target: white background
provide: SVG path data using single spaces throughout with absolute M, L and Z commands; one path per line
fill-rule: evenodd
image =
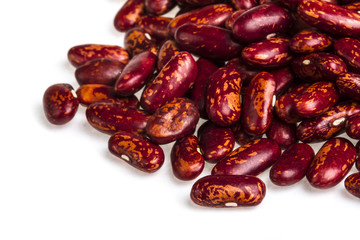
M 124 2 L 119 0 L 65 0 L 59 1 L 37 0 L 0 1 L 1 46 L 0 51 L 0 121 L 1 125 L 0 170 L 0 240 L 21 239 L 52 240 L 107 239 L 263 239 L 358 239 L 360 200 L 347 193 L 342 182 L 330 190 L 318 190 L 313 188 L 304 180 L 290 187 L 277 187 L 269 181 L 268 170 L 259 176 L 267 184 L 267 195 L 260 206 L 249 208 L 211 209 L 197 206 L 190 201 L 189 194 L 194 181 L 182 182 L 173 177 L 169 161 L 170 144 L 164 146 L 167 159 L 160 171 L 151 175 L 140 172 L 110 154 L 107 149 L 108 135 L 98 132 L 88 125 L 82 106 L 71 122 L 63 126 L 53 126 L 46 121 L 42 108 L 42 96 L 47 87 L 53 84 L 64 82 L 77 86 L 74 76 L 74 69 L 67 61 L 67 50 L 75 45 L 89 43 L 115 44 L 123 46 L 124 35 L 113 29 L 113 18 Z M 209 163 L 201 176 L 208 175 L 212 167 Z M 315 152 L 320 147 L 313 144 Z M 356 171 L 354 166 L 351 173 Z

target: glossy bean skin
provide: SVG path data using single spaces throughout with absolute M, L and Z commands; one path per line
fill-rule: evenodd
M 218 127 L 210 121 L 208 121 L 201 125 L 198 131 L 199 144 L 200 150 L 206 161 L 210 163 L 216 163 L 230 152 L 232 151 L 235 144 L 235 140 L 234 135 L 230 128 Z
M 360 101 L 360 74 L 352 73 L 343 73 L 338 76 L 338 77 L 335 82 L 340 94 L 342 97 Z
M 356 139 L 360 139 L 360 115 L 359 114 L 351 116 L 347 119 L 346 124 L 345 130 L 347 134 L 350 138 Z
M 159 50 L 157 58 L 157 70 L 160 71 L 161 71 L 163 67 L 167 64 L 172 57 L 176 55 L 180 52 L 180 48 L 179 48 L 174 40 L 169 39 L 162 44 Z
M 183 2 L 189 5 L 194 6 L 198 6 L 196 7 L 200 6 L 211 5 L 211 4 L 220 3 L 224 1 L 218 0 L 180 0 Z
M 166 40 L 168 36 L 167 31 L 167 26 L 171 20 L 171 18 L 158 16 L 144 16 L 139 19 L 137 26 L 139 27 L 147 33 L 150 34 L 151 37 L 157 41 L 155 42 L 160 42 Z
M 356 155 L 356 150 L 351 142 L 344 138 L 332 138 L 326 142 L 316 154 L 307 171 L 306 176 L 309 182 L 313 187 L 321 189 L 325 189 L 330 188 L 338 184 L 345 176 L 349 171 L 353 165 L 355 161 Z
M 172 168 L 174 176 L 181 180 L 190 180 L 194 179 L 202 173 L 204 166 L 204 157 L 198 151 L 199 146 L 197 137 L 193 135 L 189 135 L 185 137 L 176 141 L 172 148 L 170 156 Z
M 111 153 L 123 160 L 132 166 L 144 172 L 149 173 L 153 173 L 160 169 L 164 162 L 165 157 L 162 149 L 147 139 L 137 134 L 125 131 L 118 131 L 109 138 L 108 144 L 108 148 Z
M 296 10 L 299 4 L 302 0 L 280 0 L 281 3 L 286 6 L 293 10 Z M 338 0 L 322 0 L 320 1 L 327 2 L 337 4 L 338 4 Z
M 255 0 L 231 0 L 231 2 L 235 9 L 247 10 L 252 8 L 258 5 L 257 1 Z
M 122 47 L 114 45 L 91 44 L 85 44 L 83 45 L 79 45 L 75 46 L 70 49 L 67 54 L 69 62 L 76 68 L 94 59 L 101 58 L 113 59 L 118 61 L 124 64 L 127 64 L 129 60 L 129 56 L 126 50 Z
M 342 73 L 347 72 L 347 67 L 345 62 L 341 58 L 336 55 L 330 53 L 320 52 L 318 53 L 313 53 L 303 56 L 298 57 L 294 59 L 291 65 L 293 71 L 301 80 L 309 82 L 324 81 L 330 81 L 334 82 L 338 76 L 338 75 Z
M 126 31 L 134 27 L 141 16 L 145 14 L 145 7 L 144 0 L 127 0 L 125 3 L 116 14 L 114 20 L 114 28 L 121 32 Z
M 242 51 L 241 56 L 245 62 L 255 67 L 260 68 L 270 68 L 281 67 L 286 65 L 292 60 L 292 56 L 289 50 L 289 39 L 281 37 L 277 37 L 275 38 L 271 38 L 247 45 Z
M 237 10 L 235 11 L 230 15 L 225 22 L 225 28 L 231 30 L 232 30 L 232 28 L 233 24 L 238 17 L 247 10 L 240 9 L 242 10 Z
M 240 93 L 242 84 L 240 75 L 234 68 L 222 67 L 212 74 L 210 78 L 209 83 L 207 90 L 206 101 L 206 111 L 210 120 L 214 123 L 220 126 L 229 126 L 235 123 L 240 119 L 241 111 Z
M 284 33 L 289 30 L 292 24 L 292 19 L 289 11 L 275 4 L 263 4 L 252 8 L 247 11 L 237 18 L 233 25 L 232 30 L 235 38 L 244 43 L 250 43 L 255 42 L 266 39 L 269 34 L 276 33 Z
M 175 98 L 180 97 L 185 95 L 186 93 L 193 85 L 197 75 L 197 66 L 195 61 L 189 52 L 180 52 L 175 56 L 167 63 L 156 77 L 145 89 L 142 94 L 140 101 L 141 106 L 147 111 L 152 113 L 167 102 Z
M 221 208 L 239 206 L 254 206 L 260 204 L 265 196 L 266 190 L 265 184 L 258 178 L 253 176 L 214 176 L 210 175 L 197 180 L 192 187 L 190 195 L 192 201 L 196 204 L 201 206 Z
M 207 118 L 206 108 L 205 106 L 207 89 L 210 77 L 214 72 L 218 70 L 218 68 L 215 64 L 208 60 L 203 58 L 201 58 L 197 60 L 197 67 L 198 71 L 196 79 L 193 87 L 191 91 L 191 100 L 196 104 L 199 109 L 200 115 L 203 118 Z
M 215 26 L 207 25 L 199 25 L 191 23 L 188 23 L 183 25 L 178 28 L 175 34 L 175 40 L 179 47 L 184 50 L 208 59 L 227 60 L 235 57 L 239 55 L 242 49 L 241 45 L 234 41 L 233 41 L 231 33 L 229 30 Z
M 313 150 L 311 146 L 307 144 L 303 143 L 296 143 L 288 147 L 271 168 L 269 175 L 271 181 L 275 184 L 281 186 L 287 186 L 292 185 L 298 182 L 305 177 L 308 168 L 315 155 Z
M 141 89 L 150 78 L 154 72 L 156 61 L 156 55 L 149 51 L 145 51 L 134 56 L 124 68 L 122 72 L 116 81 L 114 88 L 116 93 L 120 96 L 130 96 L 134 94 Z
M 360 57 L 359 53 L 360 49 L 360 41 L 356 39 L 350 38 L 341 38 L 334 43 L 334 50 L 337 55 L 341 57 L 353 72 L 360 74 Z
M 232 7 L 228 4 L 215 4 L 196 9 L 190 11 L 177 16 L 169 23 L 168 28 L 168 32 L 170 36 L 174 36 L 177 29 L 182 25 L 188 23 L 212 25 L 221 27 L 224 26 L 226 19 L 230 16 L 233 11 Z
M 99 84 L 86 84 L 79 87 L 76 91 L 79 101 L 79 103 L 85 106 L 88 106 L 94 103 L 101 102 L 107 102 L 116 103 L 125 107 L 138 108 L 139 104 L 138 98 L 134 95 L 126 97 L 121 97 L 117 96 L 115 92 L 113 87 L 107 85 Z
M 125 107 L 116 103 L 108 103 L 100 102 L 98 103 L 94 103 L 87 107 L 86 112 L 86 116 L 88 121 L 92 127 L 103 133 L 112 134 L 118 131 L 122 130 L 124 131 L 141 133 L 144 132 L 148 119 L 151 117 L 143 111 L 137 109 Z
M 357 11 L 357 13 L 360 9 L 360 2 L 354 1 L 354 2 L 343 5 L 341 6 L 347 9 Z
M 342 7 L 338 5 L 333 4 L 321 1 L 313 0 L 307 0 L 305 1 L 300 1 L 297 11 L 298 15 L 307 23 L 312 26 L 317 28 L 322 31 L 331 34 L 341 36 L 349 36 L 360 37 L 360 14 L 356 12 Z
M 256 76 L 260 71 L 260 70 L 245 63 L 245 61 L 241 58 L 234 58 L 227 62 L 225 66 L 228 67 L 232 67 L 236 69 L 240 74 L 244 85 L 248 85 L 252 78 Z
M 281 154 L 281 149 L 279 145 L 273 140 L 265 138 L 261 138 L 253 141 L 236 149 L 230 153 L 216 164 L 212 170 L 211 175 L 253 175 L 255 176 L 261 173 L 274 164 Z
M 296 125 L 294 124 L 289 124 L 282 121 L 275 117 L 274 117 L 268 130 L 266 133 L 267 138 L 271 139 L 275 141 L 279 144 L 280 147 L 285 148 L 286 148 L 293 144 L 297 142 L 296 133 Z
M 350 175 L 346 178 L 344 182 L 345 188 L 346 190 L 354 196 L 360 198 L 360 172 L 358 172 Z
M 265 72 L 261 72 L 254 77 L 251 81 L 249 85 L 246 90 L 245 96 L 243 96 L 243 101 L 242 120 L 244 129 L 248 134 L 253 135 L 261 135 L 265 133 L 268 129 L 271 123 L 272 117 L 272 105 L 273 97 L 275 92 L 276 84 L 275 80 L 272 74 Z
M 138 54 L 143 52 L 146 51 L 150 51 L 154 54 L 157 55 L 158 51 L 158 47 L 156 46 L 155 42 L 150 39 L 149 36 L 147 36 L 145 31 L 140 28 L 134 28 L 128 31 L 127 31 L 125 36 L 124 43 L 125 48 L 131 58 Z
M 329 139 L 339 133 L 344 129 L 345 125 L 346 119 L 355 114 L 360 113 L 360 105 L 355 102 L 345 101 L 338 104 L 331 108 L 323 114 L 317 117 L 303 120 L 297 127 L 297 138 L 301 141 L 305 143 L 316 142 L 324 141 Z
M 282 68 L 273 70 L 271 73 L 274 77 L 276 82 L 276 86 L 275 95 L 279 95 L 285 91 L 291 85 L 295 78 L 295 76 L 294 75 L 289 67 L 284 67 Z
M 170 11 L 175 5 L 176 4 L 175 0 L 144 0 L 144 1 L 146 12 L 156 15 L 162 15 Z
M 147 123 L 146 128 L 146 133 L 149 138 L 154 142 L 158 144 L 164 144 L 172 142 L 192 133 L 194 131 L 200 115 L 198 109 L 194 103 L 190 99 L 184 98 L 175 98 L 175 99 L 167 103 L 158 109 L 156 111 L 150 118 Z
M 113 86 L 116 80 L 119 76 L 125 66 L 124 64 L 116 60 L 103 58 L 101 58 L 92 60 L 77 68 L 75 72 L 75 77 L 79 85 L 88 84 L 103 84 Z
M 238 122 L 231 126 L 231 129 L 234 135 L 235 139 L 236 142 L 241 146 L 251 142 L 262 137 L 262 135 L 260 135 L 256 136 L 247 134 L 244 130 L 241 121 Z
M 305 89 L 302 93 L 295 97 L 294 102 L 295 104 L 294 109 L 297 115 L 304 118 L 310 118 L 318 116 L 325 112 L 335 105 L 339 99 L 339 95 L 336 88 L 336 84 L 329 82 L 316 82 Z
M 67 123 L 72 120 L 76 113 L 79 105 L 79 101 L 73 88 L 70 84 L 64 83 L 55 84 L 48 87 L 44 93 L 43 98 L 43 109 L 46 117 L 49 122 L 55 125 L 62 125 Z
M 321 33 L 311 30 L 304 30 L 292 36 L 289 46 L 291 51 L 292 51 L 299 54 L 307 54 L 315 52 L 323 51 L 330 47 L 332 45 L 332 41 L 330 37 L 325 34 Z

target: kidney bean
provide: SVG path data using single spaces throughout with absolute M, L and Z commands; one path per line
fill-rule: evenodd
M 174 40 L 166 40 L 162 45 L 159 50 L 157 58 L 157 70 L 160 71 L 161 71 L 163 67 L 167 64 L 172 57 L 176 55 L 180 52 L 180 48 L 179 48 Z
M 285 33 L 289 30 L 292 24 L 292 19 L 289 11 L 275 4 L 263 4 L 252 8 L 247 11 L 237 18 L 233 25 L 232 30 L 235 38 L 244 43 L 250 43 L 255 42 L 266 39 L 269 34 L 279 33 L 277 34 Z
M 258 5 L 257 1 L 255 0 L 231 0 L 231 2 L 235 9 L 247 10 L 252 8 Z
M 360 2 L 356 2 L 356 0 L 351 3 L 345 4 L 347 5 L 343 5 L 341 6 L 347 9 L 355 11 L 359 13 L 360 7 Z
M 140 101 L 141 106 L 148 112 L 153 112 L 167 102 L 177 97 L 184 96 L 186 93 L 193 85 L 197 75 L 197 66 L 195 61 L 189 52 L 180 52 L 170 60 L 156 77 L 145 89 L 142 94 Z
M 148 13 L 156 15 L 162 15 L 168 12 L 174 7 L 176 3 L 175 0 L 144 0 L 145 8 Z
M 125 31 L 129 30 L 134 27 L 141 16 L 145 14 L 145 7 L 144 0 L 127 0 L 125 3 L 117 13 L 114 19 L 114 27 L 119 31 Z
M 234 41 L 229 30 L 215 26 L 207 25 L 199 25 L 191 23 L 187 23 L 179 27 L 178 28 L 175 34 L 175 40 L 179 47 L 184 50 L 208 59 L 227 60 L 235 57 L 239 55 L 242 49 L 242 46 Z
M 181 0 L 181 2 L 185 2 L 183 3 L 193 6 L 203 6 L 217 3 L 221 2 L 225 2 L 224 1 L 218 0 Z
M 203 58 L 201 58 L 196 62 L 197 64 L 197 68 L 198 70 L 196 79 L 193 87 L 191 91 L 191 100 L 196 104 L 199 109 L 200 115 L 200 117 L 204 118 L 208 118 L 205 106 L 207 89 L 209 81 L 210 76 L 216 71 L 218 70 L 218 68 L 215 64 L 208 60 Z
M 318 53 L 311 53 L 311 54 L 295 58 L 292 63 L 292 69 L 296 76 L 305 81 L 311 82 L 322 81 L 335 81 L 339 74 L 347 72 L 347 67 L 344 61 L 339 57 L 330 53 L 320 52 Z
M 343 130 L 345 126 L 346 119 L 352 115 L 360 113 L 360 105 L 356 102 L 345 101 L 338 104 L 331 108 L 323 114 L 317 117 L 303 120 L 297 127 L 297 138 L 301 141 L 305 143 L 324 141 L 329 139 L 337 134 L 339 134 L 341 130 Z
M 235 123 L 239 120 L 241 113 L 240 91 L 241 87 L 241 79 L 240 75 L 234 68 L 222 67 L 212 74 L 210 78 L 209 83 L 207 90 L 206 103 L 206 109 L 209 119 L 214 123 L 220 126 L 229 126 Z
M 49 122 L 56 125 L 60 125 L 68 123 L 75 115 L 78 109 L 79 101 L 73 88 L 70 84 L 64 83 L 60 83 L 58 84 L 54 84 L 47 88 L 43 96 L 43 106 L 44 112 L 46 117 Z
M 339 74 L 338 78 L 336 80 L 336 85 L 342 97 L 360 101 L 360 74 L 352 73 L 341 73 L 343 74 Z
M 196 106 L 190 99 L 184 98 L 175 98 L 175 99 L 167 103 L 158 109 L 156 111 L 149 119 L 146 128 L 146 133 L 152 141 L 158 144 L 164 144 L 172 142 L 192 133 L 195 129 L 197 123 L 199 119 L 199 112 Z
M 129 60 L 129 56 L 126 50 L 120 46 L 112 45 L 90 44 L 86 44 L 82 45 L 78 45 L 71 48 L 68 52 L 68 59 L 71 64 L 77 68 L 78 67 L 92 60 L 100 58 L 104 58 L 116 60 L 123 64 L 127 64 Z
M 91 126 L 100 131 L 108 134 L 112 134 L 118 131 L 122 130 L 130 132 L 136 132 L 140 133 L 144 132 L 147 122 L 150 116 L 141 110 L 125 107 L 122 106 L 122 104 L 112 103 L 108 103 L 101 102 L 97 103 L 94 103 L 87 107 L 86 111 L 86 115 L 87 119 Z
M 241 9 L 241 10 L 237 10 L 232 13 L 227 19 L 225 22 L 225 28 L 231 30 L 232 30 L 232 28 L 233 24 L 238 17 L 247 10 Z
M 224 26 L 226 19 L 230 16 L 233 11 L 232 7 L 228 4 L 215 4 L 211 5 L 192 10 L 188 12 L 181 14 L 177 16 L 169 23 L 168 28 L 168 32 L 170 36 L 174 36 L 177 29 L 182 25 L 187 23 L 191 23 L 209 25 L 220 26 L 220 27 Z
M 120 75 L 116 81 L 114 88 L 116 93 L 120 96 L 131 96 L 142 88 L 152 75 L 154 71 L 156 62 L 156 55 L 149 51 L 145 51 L 134 56 L 125 67 Z
M 347 134 L 350 138 L 356 139 L 360 139 L 360 115 L 358 114 L 351 116 L 347 119 L 346 124 L 345 130 Z
M 76 69 L 75 73 L 75 77 L 79 85 L 88 84 L 103 84 L 113 86 L 116 80 L 121 73 L 125 65 L 117 60 L 103 58 L 99 58 L 90 61 L 81 66 Z
M 172 18 L 167 17 L 153 16 L 144 16 L 139 19 L 137 26 L 139 27 L 147 33 L 154 39 L 157 41 L 155 42 L 161 42 L 167 39 L 168 35 L 167 30 L 167 26 L 171 20 Z
M 301 117 L 307 118 L 311 118 L 320 115 L 328 110 L 333 106 L 334 106 L 339 99 L 339 95 L 336 88 L 334 83 L 328 82 L 316 82 L 308 87 L 300 94 L 294 98 L 294 109 L 297 115 Z
M 296 10 L 299 4 L 302 0 L 280 0 L 281 4 L 282 4 L 288 7 L 292 10 L 293 10 L 297 11 Z M 321 0 L 319 1 L 327 2 L 335 4 L 338 4 L 338 0 Z
M 247 134 L 244 130 L 242 126 L 242 122 L 240 121 L 239 121 L 230 127 L 234 135 L 235 139 L 236 142 L 241 146 L 253 141 L 262 137 L 262 135 L 256 136 Z
M 280 147 L 286 148 L 293 144 L 297 142 L 296 133 L 296 125 L 294 124 L 290 124 L 283 122 L 275 117 L 274 117 L 268 130 L 266 133 L 267 138 L 271 139 L 275 141 L 279 144 Z
M 210 163 L 216 163 L 230 152 L 232 151 L 235 144 L 235 140 L 234 135 L 230 128 L 219 127 L 212 123 L 211 121 L 207 121 L 198 129 L 198 133 L 199 143 L 200 150 L 206 161 Z
M 260 42 L 253 43 L 243 48 L 241 55 L 244 61 L 253 66 L 259 68 L 270 68 L 281 67 L 286 65 L 292 60 L 292 56 L 289 51 L 289 39 L 281 37 L 275 37 L 277 38 L 272 38 L 260 41 Z
M 318 31 L 310 30 L 306 29 L 294 35 L 291 39 L 289 46 L 290 50 L 296 53 L 301 54 L 307 54 L 326 50 L 327 49 L 331 46 L 332 42 L 331 38 L 325 34 L 317 32 Z
M 126 51 L 128 52 L 131 58 L 138 54 L 143 52 L 146 51 L 150 51 L 154 54 L 157 55 L 158 51 L 158 47 L 156 45 L 154 41 L 152 41 L 151 36 L 146 33 L 145 31 L 140 28 L 134 28 L 128 31 L 127 30 L 124 41 Z
M 360 50 L 360 41 L 356 39 L 350 38 L 341 38 L 334 43 L 334 50 L 337 55 L 341 57 L 353 72 L 358 73 L 360 74 L 360 57 L 358 53 Z
M 360 172 L 358 172 L 350 175 L 346 178 L 344 182 L 345 188 L 346 190 L 354 196 L 360 198 Z
M 174 176 L 181 180 L 190 180 L 194 179 L 202 173 L 204 166 L 204 157 L 198 151 L 199 146 L 197 137 L 193 135 L 189 135 L 185 137 L 176 141 L 172 148 L 170 158 L 171 156 L 171 163 Z
M 260 71 L 260 70 L 251 66 L 247 65 L 242 58 L 234 58 L 227 62 L 225 66 L 234 68 L 240 73 L 242 81 L 244 85 L 248 85 L 248 84 L 254 76 L 255 77 Z
M 270 125 L 272 118 L 272 104 L 273 98 L 275 91 L 275 80 L 272 74 L 265 72 L 261 72 L 252 79 L 249 85 L 246 90 L 245 96 L 243 98 L 243 103 L 242 120 L 244 129 L 248 134 L 253 135 L 260 135 L 266 132 Z
M 108 148 L 111 153 L 123 160 L 132 166 L 142 171 L 147 173 L 151 173 L 155 172 L 160 169 L 163 164 L 164 160 L 164 153 L 161 147 L 157 146 L 147 139 L 137 134 L 125 131 L 118 131 L 109 138 L 108 144 Z
M 289 67 L 284 67 L 282 68 L 273 70 L 271 73 L 273 75 L 276 82 L 276 86 L 275 95 L 278 95 L 285 91 L 291 85 L 294 80 L 294 75 L 290 69 Z
M 332 187 L 338 184 L 345 176 L 353 165 L 355 161 L 356 155 L 356 150 L 351 142 L 344 138 L 332 138 L 326 142 L 316 154 L 307 171 L 306 176 L 309 182 L 312 186 L 317 188 L 324 189 Z
M 113 87 L 107 85 L 99 84 L 86 84 L 79 87 L 76 91 L 80 104 L 85 105 L 83 106 L 88 106 L 93 103 L 102 102 L 107 102 L 116 103 L 121 106 L 133 108 L 138 108 L 139 104 L 138 98 L 134 95 L 126 97 L 118 97 L 115 92 Z
M 261 173 L 274 164 L 281 154 L 281 149 L 279 145 L 273 140 L 265 138 L 261 138 L 253 141 L 234 150 L 216 164 L 212 170 L 212 175 L 257 175 Z
M 254 206 L 260 204 L 265 196 L 266 190 L 265 184 L 258 178 L 253 176 L 212 176 L 210 175 L 197 180 L 192 187 L 190 196 L 192 201 L 198 205 L 208 207 L 215 207 L 220 208 L 225 207 Z
M 308 0 L 306 1 L 301 1 L 298 6 L 297 11 L 298 15 L 308 24 L 317 28 L 320 30 L 330 34 L 341 36 L 349 36 L 360 37 L 360 15 L 356 12 L 337 5 L 321 1 L 313 0 Z
M 357 154 L 356 160 L 355 163 L 357 170 L 359 170 L 360 172 L 360 141 L 358 141 L 355 146 Z
M 314 151 L 308 144 L 300 143 L 296 143 L 288 147 L 271 168 L 269 173 L 270 179 L 274 184 L 282 186 L 288 186 L 296 183 L 300 181 L 306 174 L 309 165 L 313 159 L 314 155 Z

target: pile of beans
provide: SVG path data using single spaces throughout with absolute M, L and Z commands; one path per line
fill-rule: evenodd
M 114 27 L 119 31 L 126 32 L 124 46 L 89 44 L 74 46 L 68 52 L 68 60 L 76 68 L 75 77 L 79 85 L 77 90 L 67 83 L 51 85 L 46 91 L 43 98 L 44 111 L 49 122 L 56 124 L 65 124 L 73 118 L 80 104 L 86 107 L 86 118 L 92 127 L 111 136 L 108 142 L 109 151 L 135 168 L 148 173 L 157 172 L 162 166 L 165 159 L 161 144 L 173 143 L 170 160 L 174 176 L 184 181 L 195 180 L 202 172 L 205 164 L 214 164 L 211 174 L 197 180 L 193 185 L 190 196 L 196 204 L 209 207 L 253 206 L 262 202 L 266 192 L 265 184 L 256 176 L 269 168 L 270 181 L 279 186 L 293 185 L 305 177 L 312 186 L 321 189 L 332 188 L 345 178 L 345 188 L 356 197 L 360 197 L 360 172 L 347 176 L 354 163 L 360 171 L 360 160 L 356 157 L 360 151 L 360 142 L 355 146 L 347 139 L 336 136 L 344 132 L 351 138 L 360 140 L 360 27 L 360 2 L 348 0 L 282 0 L 278 1 L 262 0 L 234 0 L 228 1 L 206 0 L 128 0 L 117 13 L 114 20 Z M 315 154 L 309 143 L 322 141 L 324 146 Z M 162 16 L 178 5 L 181 10 L 172 18 Z M 197 126 L 200 118 L 207 120 L 203 125 Z M 134 95 L 140 91 L 140 100 Z M 235 143 L 239 144 L 240 148 L 234 149 Z

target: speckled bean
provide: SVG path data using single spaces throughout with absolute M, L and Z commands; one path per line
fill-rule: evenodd
M 345 130 L 347 134 L 350 138 L 356 139 L 360 139 L 360 115 L 358 114 L 351 116 L 347 119 L 346 124 Z
M 360 101 L 360 74 L 352 73 L 341 73 L 343 74 L 339 74 L 339 75 L 335 82 L 340 94 L 343 98 L 354 99 L 352 100 Z
M 141 16 L 145 14 L 145 7 L 144 0 L 127 0 L 125 3 L 116 14 L 114 20 L 114 26 L 117 30 L 122 32 L 130 29 L 134 27 Z
M 350 175 L 346 178 L 344 182 L 345 188 L 346 190 L 354 196 L 360 198 L 360 172 L 358 172 Z

